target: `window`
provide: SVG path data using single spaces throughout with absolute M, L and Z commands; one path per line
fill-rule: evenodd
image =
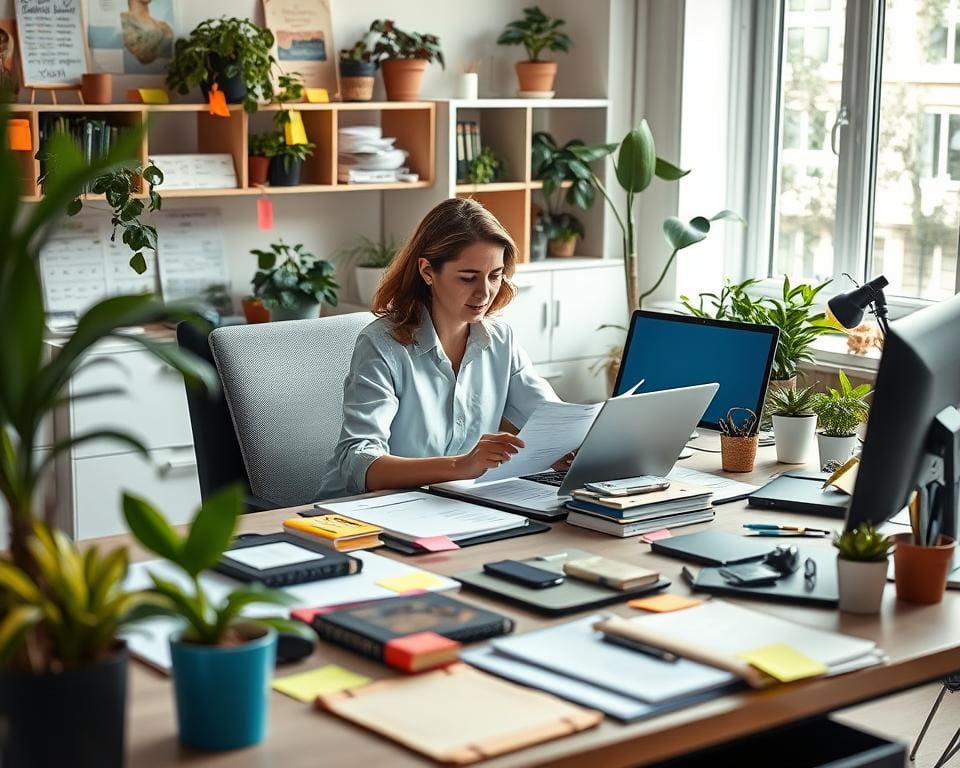
M 792 2 L 786 0 L 766 23 L 779 34 L 756 32 L 757 40 L 782 53 L 768 86 L 776 106 L 767 134 L 753 123 L 758 142 L 766 135 L 768 164 L 756 163 L 750 178 L 769 193 L 749 191 L 748 219 L 765 222 L 753 232 L 745 276 L 765 273 L 774 279 L 785 273 L 795 280 L 834 280 L 840 290 L 850 285 L 845 273 L 860 281 L 882 272 L 891 283 L 888 295 L 935 301 L 952 295 L 957 289 L 957 245 L 960 222 L 960 32 L 960 0 L 852 0 Z M 845 30 L 857 30 L 856 39 L 846 40 Z

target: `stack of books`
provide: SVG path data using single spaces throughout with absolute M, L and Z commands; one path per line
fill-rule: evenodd
M 380 126 L 350 126 L 338 129 L 338 181 L 342 183 L 380 183 L 400 181 L 402 176 L 408 174 L 410 170 L 404 166 L 408 155 L 405 150 L 394 147 L 395 137 L 383 137 Z
M 89 164 L 92 160 L 106 156 L 117 140 L 121 129 L 102 119 L 94 119 L 81 115 L 72 116 L 56 114 L 42 114 L 39 120 L 39 140 L 40 178 L 43 179 L 47 171 L 47 143 L 54 135 L 63 133 L 70 136 L 77 145 L 83 156 L 85 163 Z M 83 188 L 84 192 L 92 191 L 88 185 Z
M 606 496 L 583 489 L 574 490 L 572 499 L 565 506 L 570 510 L 566 522 L 574 525 L 621 537 L 628 537 L 666 528 L 674 528 L 713 520 L 712 492 L 707 488 L 672 480 L 670 486 L 665 490 L 629 496 Z
M 457 177 L 459 182 L 467 182 L 469 179 L 471 163 L 479 156 L 481 148 L 479 123 L 475 121 L 459 120 L 456 124 Z

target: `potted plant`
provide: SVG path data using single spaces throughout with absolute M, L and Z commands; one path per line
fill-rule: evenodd
M 124 716 L 126 704 L 126 653 L 116 635 L 144 596 L 124 593 L 121 586 L 127 561 L 126 550 L 81 549 L 54 526 L 54 507 L 40 489 L 57 456 L 82 441 L 109 439 L 147 455 L 145 447 L 133 436 L 121 430 L 79 434 L 57 444 L 42 458 L 35 449 L 42 426 L 64 403 L 64 392 L 91 347 L 128 326 L 193 317 L 182 306 L 164 305 L 151 295 L 114 296 L 97 302 L 79 317 L 76 330 L 53 357 L 44 354 L 44 308 L 38 261 L 39 252 L 84 188 L 120 168 L 135 169 L 143 137 L 141 129 L 123 132 L 107 156 L 84 160 L 81 150 L 64 134 L 52 136 L 49 148 L 57 163 L 46 173 L 44 202 L 24 209 L 18 194 L 0 196 L 0 319 L 6 332 L 0 350 L 0 492 L 9 524 L 9 549 L 0 556 L 0 762 L 5 768 L 50 765 L 122 766 L 124 758 Z M 192 382 L 216 388 L 216 373 L 202 361 L 146 335 L 124 337 L 157 355 Z M 7 108 L 0 105 L 0 178 L 15 178 L 18 165 L 6 139 Z M 94 390 L 84 397 L 116 393 Z M 125 236 L 123 242 L 138 241 L 140 235 Z
M 720 423 L 720 436 L 722 469 L 727 472 L 749 472 L 753 470 L 759 440 L 757 415 L 752 409 L 740 407 L 730 408 L 724 418 Z M 738 424 L 735 414 L 744 414 L 742 419 Z
M 247 18 L 224 17 L 208 19 L 196 26 L 188 36 L 177 39 L 166 80 L 167 88 L 186 95 L 192 88 L 200 85 L 205 101 L 214 83 L 223 94 L 228 103 L 243 103 L 244 111 L 251 113 L 257 110 L 258 100 L 270 101 L 274 98 L 273 71 L 276 61 L 271 53 L 275 40 L 272 32 L 255 24 Z
M 271 159 L 268 170 L 268 180 L 271 186 L 295 186 L 300 185 L 303 167 L 305 160 L 312 155 L 316 145 L 312 142 L 292 144 L 287 143 L 282 135 L 277 134 L 274 141 L 269 144 L 266 149 Z
M 250 185 L 263 185 L 267 183 L 271 158 L 278 154 L 278 149 L 281 142 L 281 137 L 275 130 L 251 135 L 248 141 L 248 176 Z
M 344 101 L 362 102 L 371 100 L 373 95 L 374 79 L 378 63 L 373 59 L 373 51 L 368 47 L 365 39 L 360 39 L 350 48 L 340 50 L 339 57 L 340 89 L 341 97 Z
M 303 244 L 290 246 L 280 241 L 269 246 L 269 250 L 254 249 L 250 252 L 258 257 L 258 268 L 252 280 L 255 294 L 271 312 L 271 319 L 276 320 L 304 319 L 318 316 L 320 303 L 336 306 L 338 285 L 334 279 L 335 267 L 329 262 L 318 258 L 303 249 Z
M 439 40 L 435 35 L 412 32 L 405 32 L 396 27 L 392 20 L 375 20 L 370 27 L 370 31 L 378 34 L 373 53 L 373 59 L 382 67 L 384 84 L 388 100 L 413 101 L 419 99 L 423 75 L 428 63 L 436 61 L 445 69 L 445 63 Z
M 558 64 L 554 61 L 542 61 L 539 57 L 543 51 L 568 52 L 572 45 L 570 37 L 560 29 L 565 24 L 565 20 L 548 17 L 537 5 L 523 9 L 523 19 L 509 23 L 497 39 L 499 45 L 523 45 L 529 59 L 516 64 L 520 95 L 552 95 Z
M 827 392 L 818 395 L 814 404 L 819 426 L 817 437 L 821 469 L 826 471 L 828 462 L 843 464 L 855 451 L 858 441 L 856 429 L 866 419 L 869 412 L 869 405 L 866 400 L 871 392 L 871 386 L 865 383 L 853 388 L 844 370 L 838 370 L 840 389 L 828 388 Z
M 888 570 L 888 555 L 895 543 L 893 539 L 880 533 L 869 523 L 863 522 L 853 530 L 841 532 L 834 537 L 833 545 L 838 551 L 837 567 L 838 573 L 839 609 L 843 611 L 868 614 L 879 612 Z
M 354 273 L 358 296 L 361 303 L 368 308 L 372 305 L 374 295 L 386 271 L 398 251 L 398 247 L 392 239 L 387 242 L 377 242 L 361 235 L 354 244 L 340 251 L 337 257 L 346 259 L 355 264 Z
M 489 146 L 484 146 L 476 158 L 471 161 L 468 168 L 467 181 L 474 184 L 487 184 L 501 180 L 505 171 L 505 163 L 497 157 Z
M 814 441 L 817 417 L 813 409 L 816 402 L 816 394 L 813 386 L 801 388 L 785 388 L 772 391 L 768 396 L 767 407 L 772 417 L 778 462 L 800 464 L 805 463 Z
M 248 324 L 252 324 L 268 322 L 271 320 L 271 315 L 270 310 L 265 307 L 259 297 L 251 294 L 243 297 L 241 303 L 245 319 Z
M 574 256 L 578 239 L 582 239 L 585 235 L 585 230 L 582 223 L 575 215 L 568 212 L 564 212 L 553 215 L 546 215 L 544 219 L 548 240 L 548 252 L 551 257 L 570 257 Z
M 276 656 L 277 630 L 313 639 L 312 632 L 305 624 L 282 618 L 249 618 L 242 615 L 243 608 L 260 603 L 289 604 L 291 598 L 283 593 L 264 590 L 260 585 L 236 589 L 217 606 L 205 593 L 198 580 L 201 573 L 217 564 L 231 541 L 238 515 L 243 508 L 243 491 L 234 485 L 219 492 L 202 503 L 186 536 L 181 537 L 155 508 L 140 498 L 125 493 L 123 500 L 124 517 L 134 537 L 143 547 L 179 567 L 184 572 L 189 588 L 151 574 L 153 587 L 149 592 L 154 601 L 149 614 L 183 618 L 186 627 L 170 636 L 172 670 L 180 741 L 190 748 L 210 750 L 236 749 L 258 743 L 266 734 L 269 691 Z

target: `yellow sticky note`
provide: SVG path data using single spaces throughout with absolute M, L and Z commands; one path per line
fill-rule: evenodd
M 285 135 L 285 141 L 287 145 L 304 144 L 308 143 L 308 141 L 300 112 L 295 110 L 289 110 L 289 121 L 284 125 Z
M 305 88 L 305 90 L 307 101 L 310 103 L 329 103 L 329 95 L 327 89 L 323 88 L 308 88 Z
M 405 575 L 381 579 L 375 583 L 385 588 L 399 593 L 403 593 L 421 590 L 426 590 L 434 586 L 438 586 L 444 582 L 441 578 L 431 573 L 424 571 L 416 571 Z
M 165 90 L 153 88 L 140 88 L 138 91 L 142 102 L 146 104 L 169 104 L 169 95 Z
M 273 679 L 272 688 L 284 694 L 303 702 L 312 703 L 317 696 L 332 693 L 365 685 L 370 682 L 370 678 L 355 673 L 336 665 L 328 665 L 321 668 Z
M 787 682 L 821 675 L 826 673 L 829 669 L 824 664 L 807 656 L 786 643 L 776 643 L 738 654 L 739 657 L 758 669 L 782 682 Z
M 652 612 L 669 612 L 683 609 L 695 606 L 701 604 L 703 600 L 695 598 L 672 594 L 667 593 L 651 597 L 635 599 L 628 601 L 628 606 L 635 608 Z

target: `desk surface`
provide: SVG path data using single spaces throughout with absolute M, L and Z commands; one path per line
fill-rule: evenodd
M 801 682 L 766 690 L 738 693 L 639 723 L 623 725 L 608 718 L 596 729 L 482 763 L 489 767 L 551 765 L 623 766 L 644 764 L 802 718 L 818 715 L 923 683 L 960 669 L 960 594 L 950 591 L 940 605 L 922 606 L 896 602 L 893 584 L 888 584 L 880 616 L 859 616 L 822 608 L 811 608 L 753 601 L 741 603 L 808 625 L 873 639 L 889 656 L 890 664 L 834 678 Z M 211 768 L 215 766 L 388 765 L 393 768 L 434 763 L 389 741 L 277 693 L 271 693 L 269 734 L 263 744 L 244 750 L 206 755 L 191 754 L 178 745 L 170 679 L 132 660 L 128 712 L 128 764 L 142 768 L 183 763 Z M 378 551 L 445 575 L 477 567 L 490 559 L 521 558 L 576 547 L 658 568 L 673 581 L 672 592 L 690 593 L 680 577 L 682 562 L 650 554 L 650 547 L 636 538 L 620 539 L 559 523 L 548 533 L 408 559 L 385 550 Z M 716 521 L 680 530 L 677 534 L 709 528 L 741 533 L 743 522 L 774 519 L 786 523 L 831 526 L 838 521 L 786 513 L 745 509 L 744 501 L 717 507 Z M 391 676 L 393 671 L 345 650 L 322 643 L 312 657 L 284 670 L 291 674 L 333 662 L 376 679 Z M 462 590 L 461 598 L 514 616 L 519 633 L 567 619 L 548 619 Z M 292 510 L 251 514 L 242 518 L 241 530 L 251 532 L 275 532 Z M 761 449 L 754 474 L 738 478 L 759 483 L 787 467 L 775 463 L 772 449 Z M 683 464 L 714 472 L 720 463 L 718 454 L 696 454 Z M 105 544 L 127 543 L 126 536 L 98 540 Z M 637 615 L 624 605 L 610 608 L 623 615 Z M 134 550 L 133 559 L 145 559 L 148 555 Z M 809 542 L 829 548 L 827 539 Z

